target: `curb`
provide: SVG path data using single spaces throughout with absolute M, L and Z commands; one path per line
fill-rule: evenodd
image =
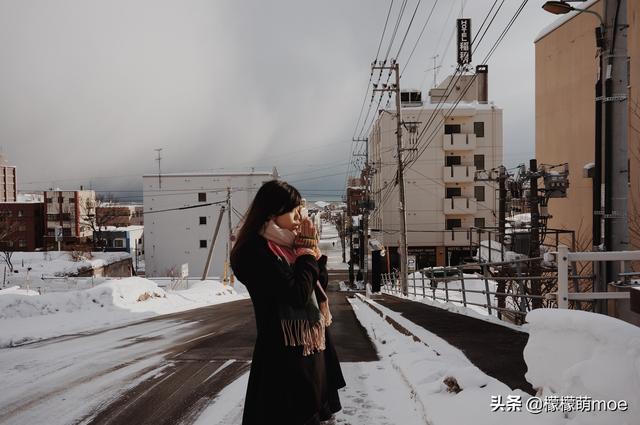
M 399 332 L 406 336 L 410 337 L 416 342 L 422 343 L 431 350 L 436 353 L 436 355 L 440 356 L 440 353 L 433 348 L 428 344 L 412 332 L 405 327 L 399 323 L 394 319 L 383 312 L 375 302 L 356 292 L 355 296 L 370 307 L 372 310 Z

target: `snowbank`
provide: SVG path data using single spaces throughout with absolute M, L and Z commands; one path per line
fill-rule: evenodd
M 16 285 L 17 286 L 12 286 L 4 289 L 0 289 L 0 296 L 5 295 L 24 295 L 31 296 L 38 295 L 40 294 L 36 291 L 31 290 L 23 289 Z
M 31 341 L 77 332 L 84 332 L 142 319 L 159 314 L 165 314 L 246 298 L 246 295 L 239 295 L 231 288 L 216 281 L 197 282 L 190 289 L 178 291 L 166 291 L 150 280 L 137 277 L 109 280 L 92 288 L 75 291 L 45 293 L 44 295 L 24 294 L 14 288 L 0 292 L 0 347 L 16 345 Z
M 11 259 L 15 273 L 10 273 L 7 267 L 7 276 L 8 282 L 19 284 L 24 284 L 28 272 L 32 282 L 37 281 L 38 283 L 43 276 L 68 276 L 75 275 L 84 270 L 95 269 L 124 260 L 132 258 L 130 254 L 126 252 L 95 252 L 91 253 L 91 258 L 84 258 L 79 261 L 74 260 L 70 252 L 62 251 L 49 251 L 47 252 L 15 252 Z M 31 268 L 30 272 L 27 268 Z
M 524 352 L 524 357 L 528 367 L 526 378 L 534 387 L 542 390 L 543 395 L 576 396 L 590 396 L 594 400 L 626 400 L 629 405 L 629 412 L 584 413 L 580 415 L 570 414 L 571 423 L 608 424 L 635 424 L 640 416 L 640 328 L 617 319 L 598 314 L 572 310 L 538 309 L 527 314 L 530 336 Z

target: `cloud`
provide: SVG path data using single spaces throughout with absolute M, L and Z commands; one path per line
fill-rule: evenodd
M 36 189 L 54 185 L 70 187 L 90 183 L 110 190 L 138 185 L 142 174 L 156 171 L 154 148 L 163 147 L 163 171 L 263 168 L 274 166 L 300 180 L 301 187 L 339 189 L 344 181 L 344 170 L 336 165 L 347 161 L 351 138 L 389 3 L 381 0 L 307 2 L 303 1 L 159 0 L 58 0 L 0 1 L 0 55 L 4 61 L 0 73 L 0 132 L 2 146 L 10 161 L 17 165 L 20 189 Z M 505 144 L 533 145 L 533 36 L 552 18 L 543 14 L 535 1 L 527 9 L 490 64 L 490 95 L 513 122 L 525 125 L 526 133 L 505 120 Z M 429 88 L 433 54 L 439 53 L 443 64 L 439 77 L 444 78 L 453 60 L 453 44 L 444 52 L 459 8 L 441 1 L 403 77 L 402 86 Z M 399 59 L 406 59 L 433 2 L 423 2 Z M 478 26 L 491 1 L 466 2 L 465 13 Z M 493 41 L 516 5 L 508 5 L 486 37 Z M 409 2 L 391 56 L 396 50 L 415 3 Z M 392 15 L 387 35 L 395 23 Z M 515 86 L 523 89 L 513 97 Z

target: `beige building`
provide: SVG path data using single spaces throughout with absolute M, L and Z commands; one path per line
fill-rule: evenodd
M 417 268 L 435 265 L 457 264 L 470 254 L 469 228 L 474 227 L 497 226 L 497 183 L 475 180 L 476 172 L 495 168 L 502 164 L 502 110 L 486 100 L 486 95 L 477 96 L 476 83 L 487 80 L 476 80 L 452 113 L 444 120 L 465 84 L 462 80 L 447 93 L 443 90 L 448 84 L 448 78 L 438 88 L 431 90 L 431 103 L 422 104 L 420 93 L 416 91 L 402 96 L 403 144 L 406 150 L 404 155 L 410 164 L 405 170 L 407 239 L 410 261 L 414 257 Z M 398 249 L 400 236 L 399 195 L 398 186 L 394 184 L 397 169 L 396 144 L 396 119 L 394 110 L 380 111 L 369 137 L 369 156 L 374 172 L 371 182 L 375 208 L 370 219 L 371 237 L 382 243 L 389 253 L 387 266 L 399 268 Z M 424 145 L 424 151 L 415 161 L 411 161 Z
M 0 202 L 16 202 L 17 200 L 16 166 L 10 166 L 4 157 L 1 153 L 0 156 Z
M 68 243 L 84 242 L 93 235 L 92 227 L 92 223 L 95 219 L 96 209 L 95 192 L 92 190 L 79 190 L 75 191 L 53 190 L 44 192 L 45 236 L 45 245 L 51 246 L 55 243 L 56 229 L 61 227 L 62 231 L 63 242 Z
M 550 227 L 574 230 L 578 241 L 578 249 L 590 251 L 592 222 L 592 179 L 583 176 L 583 166 L 594 162 L 595 120 L 595 86 L 598 70 L 594 30 L 600 24 L 596 16 L 586 13 L 578 14 L 574 13 L 561 18 L 553 25 L 541 32 L 535 41 L 536 69 L 536 157 L 539 163 L 555 164 L 568 161 L 570 173 L 570 186 L 567 198 L 554 200 L 549 223 Z M 635 248 L 639 248 L 640 224 L 638 217 L 640 205 L 640 80 L 640 1 L 628 1 L 628 55 L 630 59 L 629 115 L 628 141 L 629 145 L 630 175 L 629 205 L 630 241 Z M 603 14 L 603 1 L 596 1 L 589 6 L 590 10 Z

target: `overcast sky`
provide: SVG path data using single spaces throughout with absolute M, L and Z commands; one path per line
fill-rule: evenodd
M 139 189 L 142 174 L 157 172 L 154 148 L 163 148 L 162 172 L 267 169 L 275 165 L 283 176 L 317 199 L 322 191 L 342 190 L 353 133 L 390 1 L 376 0 L 275 1 L 255 0 L 5 0 L 0 2 L 0 145 L 9 162 L 18 166 L 19 190 L 44 189 L 51 186 L 75 188 L 82 184 L 103 190 Z M 529 159 L 534 150 L 534 39 L 541 29 L 555 19 L 541 10 L 542 0 L 530 0 L 518 21 L 489 62 L 491 100 L 504 109 L 504 162 L 510 166 Z M 440 0 L 402 79 L 401 86 L 428 89 L 433 80 L 431 56 L 439 54 L 439 81 L 453 71 L 455 42 L 447 45 L 461 11 L 461 0 Z M 475 57 L 482 58 L 521 1 L 506 0 Z M 434 2 L 422 1 L 398 61 L 404 64 Z M 472 29 L 478 27 L 494 0 L 468 0 L 462 14 L 473 19 Z M 396 51 L 418 0 L 409 0 L 391 54 Z M 395 0 L 387 35 L 391 32 L 402 0 Z M 389 41 L 385 36 L 383 54 Z

